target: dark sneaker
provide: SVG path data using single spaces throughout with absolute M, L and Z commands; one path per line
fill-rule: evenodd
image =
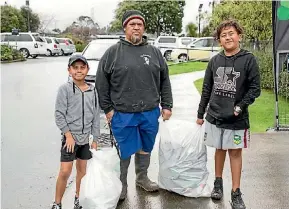
M 231 203 L 232 209 L 246 209 L 246 207 L 244 203 L 242 198 L 242 194 L 239 188 L 234 192 L 232 190 L 231 195 L 231 201 L 232 201 Z
M 218 176 L 214 182 L 214 186 L 213 190 L 211 194 L 211 198 L 214 200 L 221 200 L 223 196 L 223 182 L 222 178 L 219 177 Z
M 52 206 L 52 209 L 62 209 L 61 202 L 60 204 L 56 204 L 55 201 Z
M 80 207 L 79 198 L 77 197 L 75 197 L 74 204 L 74 209 L 83 209 L 83 208 L 81 205 Z

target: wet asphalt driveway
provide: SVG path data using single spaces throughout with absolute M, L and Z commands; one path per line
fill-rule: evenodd
M 1 181 L 2 209 L 48 209 L 54 198 L 55 183 L 59 167 L 60 132 L 54 122 L 54 105 L 56 93 L 59 86 L 67 80 L 67 63 L 68 57 L 54 57 L 50 58 L 40 58 L 22 63 L 1 64 L 1 136 L 2 142 L 1 171 L 2 177 Z M 250 149 L 244 152 L 244 161 L 242 183 L 243 196 L 248 208 L 253 209 L 289 209 L 289 133 L 271 134 L 253 134 Z M 223 202 L 215 203 L 207 198 L 186 198 L 166 191 L 150 194 L 146 193 L 135 187 L 134 160 L 130 166 L 128 199 L 117 207 L 121 209 L 223 209 L 230 208 L 230 190 L 231 186 L 229 164 L 227 160 L 224 176 L 225 182 L 224 198 Z M 203 71 L 199 73 L 175 76 L 171 78 L 173 88 L 175 105 L 173 118 L 189 120 L 194 120 L 199 97 L 193 85 L 193 80 L 203 76 Z M 158 177 L 158 143 L 152 155 L 152 162 L 149 171 L 149 176 L 156 181 Z M 63 209 L 72 209 L 69 205 L 73 202 L 74 172 L 65 197 L 66 202 L 71 199 Z M 208 168 L 211 173 L 208 183 L 212 186 L 214 173 L 213 160 L 213 150 L 208 148 Z

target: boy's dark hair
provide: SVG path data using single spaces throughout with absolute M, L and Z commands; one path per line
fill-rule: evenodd
M 220 23 L 216 30 L 214 35 L 216 40 L 219 40 L 220 38 L 221 33 L 224 28 L 230 27 L 234 27 L 236 30 L 238 34 L 243 34 L 243 29 L 237 21 L 233 19 L 230 19 L 226 20 Z

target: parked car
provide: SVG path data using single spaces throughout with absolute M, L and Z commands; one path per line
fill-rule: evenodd
M 28 32 L 26 33 L 20 33 L 17 35 L 12 35 L 12 33 L 1 33 L 1 45 L 4 44 L 11 46 L 21 52 L 25 58 L 28 58 L 30 55 L 33 59 L 40 55 L 46 55 L 47 51 L 44 43 L 41 39 L 38 33 L 32 33 Z
M 76 49 L 74 44 L 72 40 L 68 38 L 56 38 L 56 39 L 59 44 L 60 48 L 61 48 L 59 56 L 60 55 L 71 55 L 76 52 Z
M 95 82 L 96 74 L 99 62 L 100 59 L 108 48 L 115 44 L 119 41 L 119 35 L 117 38 L 117 36 L 114 38 L 103 38 L 105 39 L 99 38 L 90 42 L 85 48 L 82 53 L 82 54 L 88 61 L 90 69 L 86 78 L 87 81 L 90 82 Z
M 194 38 L 190 37 L 186 37 L 168 36 L 160 36 L 155 40 L 154 45 L 158 48 L 159 48 L 166 60 L 171 60 L 171 53 L 173 49 L 178 48 L 184 48 L 194 40 Z
M 179 48 L 172 50 L 171 57 L 173 61 L 184 61 L 193 60 L 208 61 L 216 54 L 222 49 L 219 45 L 219 43 L 212 37 L 203 37 L 197 39 L 190 44 L 186 47 L 182 48 Z
M 46 43 L 46 47 L 47 49 L 48 55 L 53 56 L 57 55 L 61 53 L 61 49 L 59 45 L 59 43 L 56 39 L 55 37 L 43 37 L 43 39 L 44 39 Z

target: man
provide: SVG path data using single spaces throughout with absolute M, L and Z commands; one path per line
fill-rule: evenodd
M 123 28 L 125 32 L 125 38 L 120 40 L 118 43 L 108 49 L 101 59 L 99 65 L 96 78 L 96 85 L 99 95 L 100 105 L 104 112 L 109 123 L 111 123 L 112 131 L 119 146 L 121 158 L 120 166 L 121 170 L 120 178 L 123 185 L 123 189 L 121 195 L 120 200 L 124 200 L 127 193 L 127 173 L 130 162 L 131 155 L 135 154 L 136 185 L 147 191 L 151 192 L 159 190 L 158 185 L 150 180 L 147 175 L 147 170 L 150 163 L 150 154 L 153 148 L 158 130 L 158 119 L 160 115 L 159 103 L 161 105 L 163 120 L 168 120 L 172 114 L 171 110 L 173 103 L 168 68 L 166 63 L 160 51 L 153 46 L 147 44 L 147 39 L 144 35 L 145 25 L 145 20 L 141 12 L 136 10 L 129 10 L 123 15 L 122 22 Z
M 257 62 L 253 54 L 240 48 L 240 43 L 243 31 L 240 25 L 235 20 L 227 20 L 218 25 L 216 36 L 224 50 L 210 60 L 205 75 L 201 100 L 199 105 L 197 122 L 200 126 L 204 122 L 203 117 L 208 104 L 209 104 L 206 120 L 205 133 L 205 141 L 206 145 L 216 148 L 215 159 L 215 177 L 214 188 L 211 195 L 212 200 L 220 200 L 223 196 L 223 181 L 222 176 L 227 149 L 229 153 L 232 177 L 231 205 L 233 209 L 246 209 L 245 205 L 241 195 L 240 184 L 242 165 L 242 148 L 247 148 L 249 141 L 249 127 L 250 129 L 249 119 L 248 106 L 251 105 L 260 94 L 260 76 Z

